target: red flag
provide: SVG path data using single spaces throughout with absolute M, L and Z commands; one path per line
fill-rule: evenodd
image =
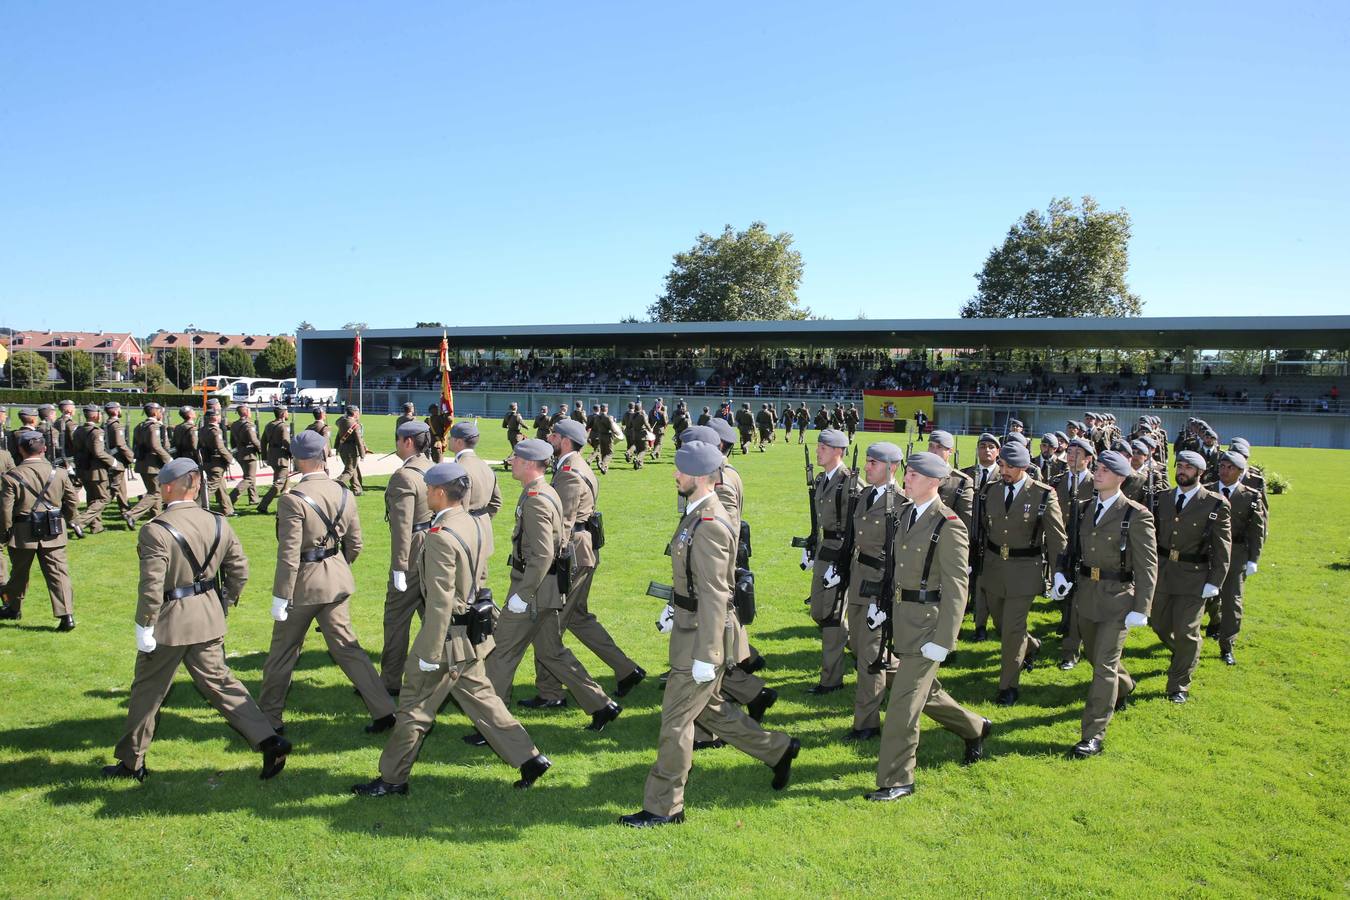
M 362 340 L 360 332 L 357 332 L 355 339 L 352 368 L 352 374 L 355 375 L 360 371 L 362 363 Z
M 444 414 L 449 418 L 453 418 L 454 411 L 447 338 L 444 332 L 439 355 L 439 363 L 442 373 L 441 408 Z

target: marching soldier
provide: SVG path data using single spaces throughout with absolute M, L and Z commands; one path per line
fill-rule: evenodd
M 974 481 L 971 475 L 952 467 L 950 473 L 939 487 L 939 497 L 944 505 L 956 512 L 969 532 L 972 527 L 971 519 L 973 511 Z M 955 438 L 948 432 L 936 428 L 928 434 L 928 452 L 933 453 L 950 465 L 955 449 Z
M 995 435 L 985 432 L 979 436 L 976 447 L 976 463 L 962 471 L 971 477 L 973 484 L 973 504 L 982 507 L 984 493 L 988 487 L 1002 479 L 998 463 L 1001 443 Z M 982 586 L 978 585 L 970 590 L 973 595 L 974 641 L 981 642 L 986 639 L 989 608 Z M 983 513 L 977 519 L 972 512 L 969 536 L 972 574 L 977 577 L 982 571 L 983 549 Z
M 78 427 L 75 416 L 75 405 L 73 400 L 63 399 L 57 403 L 60 413 L 60 418 L 53 424 L 59 433 L 57 454 L 58 464 L 64 465 L 69 471 L 73 471 L 74 443 L 74 434 Z
M 933 454 L 923 452 L 910 455 L 904 475 L 904 492 L 913 504 L 899 524 L 891 551 L 895 554 L 895 574 L 891 610 L 895 668 L 887 712 L 882 730 L 875 790 L 865 796 L 870 801 L 888 802 L 912 795 L 922 712 L 965 741 L 964 766 L 983 759 L 985 742 L 991 732 L 991 723 L 961 706 L 942 689 L 936 670 L 955 646 L 966 603 L 968 551 L 968 532 L 958 516 L 938 499 L 938 488 L 951 466 Z M 873 620 L 879 628 L 885 621 L 880 614 Z
M 616 424 L 610 415 L 607 403 L 602 403 L 597 421 L 596 431 L 598 435 L 599 463 L 598 467 L 601 475 L 607 474 L 610 462 L 612 458 L 614 435 Z
M 729 626 L 738 537 L 714 491 L 714 481 L 725 460 L 720 450 L 703 442 L 689 441 L 676 452 L 676 485 L 687 506 L 671 542 L 674 604 L 661 619 L 670 621 L 670 678 L 664 694 L 657 757 L 647 778 L 642 811 L 619 818 L 620 824 L 632 827 L 650 827 L 684 822 L 684 791 L 692 761 L 695 722 L 772 768 L 771 788 L 782 791 L 789 783 L 792 764 L 800 751 L 800 742 L 784 733 L 764 731 L 753 719 L 721 698 L 720 683 L 734 654 L 733 631 Z
M 521 433 L 525 425 L 523 418 L 519 412 L 517 402 L 512 402 L 502 422 L 502 427 L 506 429 L 509 444 L 512 450 L 521 438 Z
M 561 420 L 569 418 L 569 403 L 565 400 L 560 400 L 554 412 L 549 419 L 549 428 Z
M 633 464 L 635 470 L 642 468 L 649 445 L 650 425 L 643 407 L 639 404 L 634 404 L 630 418 L 631 439 L 630 444 Z
M 804 444 L 805 437 L 805 433 L 810 422 L 810 413 L 806 403 L 802 401 L 796 411 L 795 415 L 798 432 L 798 445 Z
M 373 719 L 366 733 L 381 733 L 394 725 L 394 706 L 365 650 L 361 647 L 350 621 L 349 598 L 356 591 L 351 566 L 362 548 L 361 529 L 355 503 L 346 487 L 329 478 L 326 469 L 327 442 L 321 435 L 307 430 L 291 440 L 291 454 L 302 477 L 297 485 L 277 502 L 277 554 L 271 612 L 274 622 L 270 648 L 264 665 L 259 704 L 274 727 L 281 733 L 286 698 L 305 637 L 317 620 L 330 654 L 357 689 Z
M 351 787 L 354 794 L 377 797 L 407 793 L 409 774 L 439 710 L 451 696 L 474 724 L 476 731 L 502 760 L 521 771 L 516 788 L 528 788 L 553 765 L 537 749 L 523 726 L 511 716 L 485 674 L 483 661 L 495 646 L 490 631 L 475 621 L 474 604 L 479 600 L 482 568 L 493 551 L 492 528 L 483 518 L 469 515 L 464 507 L 471 487 L 466 470 L 457 463 L 445 462 L 425 470 L 425 500 L 435 515 L 412 557 L 411 584 L 426 615 L 412 648 L 416 661 L 406 664 L 394 727 L 380 759 L 379 774 L 373 781 Z M 417 436 L 428 438 L 427 432 L 413 433 L 400 426 L 400 447 Z M 426 459 L 418 453 L 408 459 Z
M 1060 447 L 1058 436 L 1054 433 L 1044 433 L 1041 438 L 1039 454 L 1035 462 L 1040 472 L 1040 479 L 1048 483 L 1052 482 L 1065 471 L 1066 465 L 1058 454 Z
M 564 533 L 570 535 L 572 550 L 571 589 L 559 618 L 559 628 L 568 631 L 615 673 L 617 683 L 615 696 L 624 697 L 646 676 L 646 672 L 622 651 L 588 606 L 588 598 L 600 560 L 589 523 L 597 513 L 598 480 L 579 453 L 585 442 L 585 430 L 578 422 L 566 420 L 553 426 L 549 441 L 555 454 L 554 475 L 551 484 L 561 503 Z M 561 708 L 567 705 L 563 685 L 541 661 L 541 653 L 536 645 L 535 659 L 536 697 L 517 701 L 520 707 L 535 709 Z
M 549 409 L 547 405 L 543 405 L 539 407 L 539 412 L 533 422 L 533 426 L 536 432 L 536 438 L 540 440 L 545 439 L 551 426 L 550 422 Z
M 830 416 L 826 406 L 822 403 L 814 418 L 814 427 L 818 430 L 822 431 L 830 427 Z
M 982 503 L 983 517 L 982 530 L 986 544 L 980 584 L 1001 639 L 1001 666 L 996 703 L 1001 706 L 1013 706 L 1019 698 L 1020 672 L 1030 671 L 1040 651 L 1040 641 L 1028 632 L 1028 616 L 1033 600 L 1044 588 L 1044 557 L 1056 561 L 1067 545 L 1060 507 L 1052 487 L 1027 475 L 1030 458 L 1025 446 L 1010 441 L 1000 451 L 1001 482 L 987 488 Z
M 101 533 L 104 529 L 102 513 L 110 500 L 110 477 L 122 471 L 121 464 L 105 449 L 105 433 L 101 424 L 102 413 L 97 405 L 92 404 L 84 406 L 85 421 L 75 433 L 73 441 L 75 453 L 75 463 L 79 478 L 84 487 L 86 499 L 85 511 L 76 522 L 85 533 Z
M 1091 441 L 1081 437 L 1070 438 L 1067 456 L 1068 469 L 1055 483 L 1056 496 L 1066 528 L 1066 540 L 1071 547 L 1077 546 L 1079 521 L 1083 510 L 1082 502 L 1093 497 L 1095 490 L 1093 471 L 1095 448 Z M 1077 665 L 1082 640 L 1071 598 L 1062 615 L 1062 633 L 1060 670 L 1071 670 Z M 1069 577 L 1074 577 L 1074 572 L 1068 572 Z
M 829 427 L 839 430 L 843 430 L 844 426 L 844 414 L 843 407 L 841 402 L 836 402 L 830 412 L 830 423 Z
M 233 449 L 234 458 L 240 465 L 242 472 L 242 479 L 230 492 L 231 505 L 236 503 L 242 493 L 248 503 L 257 506 L 259 502 L 256 480 L 258 465 L 258 458 L 262 452 L 262 445 L 253 418 L 250 406 L 246 403 L 242 403 L 237 406 L 238 419 L 230 426 L 230 444 Z
M 398 695 L 407 657 L 411 621 L 421 602 L 422 594 L 414 564 L 418 559 L 425 533 L 431 526 L 431 512 L 428 506 L 425 476 L 432 464 L 426 454 L 431 441 L 430 428 L 424 423 L 414 419 L 401 423 L 396 432 L 396 454 L 403 463 L 390 477 L 384 495 L 385 517 L 390 529 L 390 576 L 384 603 L 383 630 L 384 637 L 380 665 L 381 679 L 390 696 Z
M 134 429 L 132 443 L 136 471 L 141 477 L 145 490 L 138 503 L 126 514 L 131 526 L 143 516 L 157 517 L 162 511 L 162 499 L 158 484 L 158 477 L 163 467 L 173 460 L 166 446 L 166 430 L 162 422 L 163 407 L 156 402 L 150 401 L 143 406 L 145 417 Z
M 843 544 L 848 502 L 853 486 L 853 474 L 843 463 L 844 452 L 848 445 L 847 435 L 837 430 L 826 428 L 821 430 L 817 440 L 816 462 L 821 470 L 816 476 L 814 501 L 817 509 L 817 531 L 809 540 L 814 549 L 803 549 L 802 566 L 811 570 L 810 615 L 820 629 L 822 644 L 822 664 L 820 681 L 807 692 L 814 695 L 823 695 L 842 689 L 844 673 L 844 650 L 847 639 L 843 599 L 829 582 L 839 583 L 835 567 Z
M 6 445 L 11 457 L 18 459 L 20 454 L 18 444 L 18 437 L 22 432 L 30 430 L 38 430 L 38 423 L 39 415 L 37 409 L 24 407 L 18 411 L 19 423 L 14 429 L 6 433 Z
M 1159 573 L 1151 620 L 1155 632 L 1172 653 L 1166 690 L 1169 701 L 1186 703 L 1202 640 L 1201 625 L 1206 600 L 1219 595 L 1230 565 L 1232 543 L 1229 501 L 1198 484 L 1207 464 L 1204 456 L 1194 451 L 1183 451 L 1176 456 L 1176 489 L 1157 497 L 1157 541 Z
M 1120 488 L 1131 469 L 1128 459 L 1113 450 L 1103 453 L 1092 475 L 1097 498 L 1080 501 L 1075 560 L 1065 554 L 1058 562 L 1051 596 L 1062 601 L 1075 586 L 1072 615 L 1081 634 L 1085 656 L 1093 664 L 1093 675 L 1081 722 L 1080 740 L 1069 750 L 1070 757 L 1083 759 L 1103 752 L 1105 732 L 1115 712 L 1123 711 L 1136 683 L 1122 665 L 1121 656 L 1129 629 L 1146 625 L 1159 572 L 1154 518 L 1147 508 L 1126 498 Z
M 402 412 L 396 420 L 395 431 L 396 440 L 398 427 L 409 421 L 416 421 L 415 404 L 411 402 L 405 402 L 402 406 Z
M 0 610 L 0 620 L 19 620 L 33 562 L 37 561 L 46 584 L 58 632 L 68 632 L 76 627 L 73 611 L 73 599 L 66 554 L 68 522 L 78 537 L 82 537 L 80 526 L 76 524 L 77 496 L 66 470 L 52 466 L 45 458 L 45 441 L 39 432 L 24 429 L 17 438 L 20 460 L 0 477 L 0 539 L 8 548 L 12 571 L 3 586 L 7 602 Z
M 553 454 L 549 443 L 529 438 L 518 443 L 511 459 L 512 475 L 523 486 L 516 507 L 512 539 L 510 592 L 496 629 L 496 647 L 486 660 L 486 672 L 501 700 L 509 702 L 512 680 L 528 646 L 534 644 L 536 657 L 571 693 L 592 720 L 585 729 L 598 732 L 620 715 L 621 707 L 610 699 L 561 640 L 560 618 L 569 585 L 562 583 L 570 563 L 571 539 L 564 529 L 564 514 L 558 493 L 544 481 L 545 466 Z M 469 734 L 465 739 L 471 743 L 483 743 L 482 735 Z
M 849 440 L 853 441 L 860 419 L 856 404 L 851 402 L 844 413 L 843 420 Z
M 681 399 L 676 406 L 671 421 L 671 425 L 674 436 L 674 444 L 677 451 L 681 445 L 682 435 L 692 424 L 687 406 Z
M 741 407 L 736 414 L 736 426 L 739 433 L 739 447 L 742 454 L 748 453 L 748 447 L 755 437 L 755 420 L 748 403 L 743 403 Z
M 185 405 L 178 410 L 182 421 L 174 428 L 173 436 L 174 458 L 190 459 L 201 466 L 202 460 L 199 449 L 199 427 L 196 421 L 196 411 L 193 407 Z M 209 507 L 205 484 L 205 477 L 196 479 L 201 491 L 197 501 L 204 509 Z
M 135 458 L 128 442 L 125 427 L 121 417 L 121 404 L 115 401 L 108 401 L 104 406 L 106 421 L 104 426 L 105 445 L 110 455 L 119 463 L 120 471 L 109 475 L 109 490 L 111 498 L 116 501 L 119 513 L 130 530 L 134 530 L 136 520 L 130 516 L 129 512 L 133 505 L 129 500 L 127 486 L 128 471 L 133 469 Z
M 59 453 L 58 443 L 59 437 L 56 425 L 56 407 L 48 402 L 37 406 L 38 418 L 36 428 L 43 436 L 47 447 L 45 455 L 49 462 L 56 466 Z
M 204 422 L 199 431 L 199 450 L 206 479 L 208 504 L 213 497 L 226 517 L 236 516 L 230 493 L 226 489 L 226 480 L 233 458 L 226 444 L 226 438 L 220 426 L 220 412 L 213 408 L 208 408 Z
M 1232 557 L 1219 596 L 1209 601 L 1211 621 L 1217 621 L 1220 656 L 1227 665 L 1236 665 L 1232 647 L 1242 624 L 1245 579 L 1256 573 L 1266 534 L 1267 513 L 1258 493 L 1241 482 L 1241 477 L 1248 464 L 1246 458 L 1235 449 L 1222 453 L 1218 467 L 1219 479 L 1218 491 L 1229 503 L 1232 536 Z
M 586 416 L 582 400 L 576 400 L 570 414 L 570 418 L 574 421 L 579 423 L 585 426 L 586 420 Z
M 0 477 L 15 467 L 15 461 L 8 450 L 7 441 L 0 441 Z M 0 549 L 0 601 L 4 596 L 5 588 L 8 578 L 8 560 L 5 552 Z M 0 405 L 0 433 L 2 433 L 8 414 L 4 407 Z M 0 482 L 0 490 L 4 484 Z
M 654 437 L 651 449 L 651 459 L 659 459 L 667 424 L 667 412 L 662 398 L 657 398 L 649 416 L 650 427 Z
M 480 433 L 474 421 L 462 421 L 451 427 L 450 434 L 450 448 L 456 461 L 468 472 L 472 487 L 466 507 L 470 515 L 494 517 L 502 507 L 502 496 L 497 478 L 490 465 L 475 453 L 480 439 Z
M 313 410 L 314 421 L 305 429 L 320 434 L 325 443 L 325 458 L 332 457 L 332 450 L 329 445 L 331 428 L 327 421 L 326 414 L 326 410 L 322 407 L 315 407 Z
M 590 414 L 584 424 L 587 431 L 587 444 L 592 451 L 586 460 L 588 464 L 596 463 L 599 455 L 599 424 L 600 404 L 596 403 L 592 405 Z M 504 467 L 509 472 L 509 464 Z
M 708 425 L 712 418 L 711 412 L 709 406 L 704 406 L 696 424 L 700 426 L 704 426 Z
M 187 457 L 173 460 L 160 470 L 159 484 L 167 504 L 166 510 L 139 533 L 137 550 L 140 563 L 140 586 L 135 621 L 138 652 L 128 706 L 127 726 L 113 753 L 118 762 L 101 769 L 104 777 L 145 781 L 145 757 L 157 729 L 160 708 L 180 664 L 186 668 L 198 689 L 263 758 L 260 779 L 270 779 L 283 770 L 292 745 L 272 728 L 269 721 L 227 664 L 223 646 L 227 607 L 238 602 L 248 578 L 248 561 L 232 528 L 217 515 L 201 510 L 195 503 L 200 476 L 197 464 Z
M 272 472 L 272 483 L 263 495 L 257 507 L 258 512 L 265 514 L 269 511 L 271 502 L 279 496 L 284 495 L 290 490 L 289 477 L 291 473 L 291 459 L 290 455 L 291 427 L 288 408 L 281 403 L 273 408 L 274 420 L 265 427 L 261 439 L 261 449 Z
M 349 404 L 346 408 L 346 414 L 338 419 L 336 443 L 338 456 L 343 464 L 343 470 L 336 480 L 340 485 L 349 486 L 354 496 L 360 496 L 363 492 L 363 482 L 360 467 L 360 460 L 366 455 L 367 449 L 363 435 L 363 426 L 360 422 L 360 411 L 358 407 Z
M 770 412 L 770 404 L 764 403 L 756 416 L 755 421 L 758 433 L 758 448 L 761 452 L 765 452 L 765 446 L 773 441 L 774 435 L 773 418 Z
M 882 582 L 889 547 L 886 542 L 889 522 L 898 523 L 899 518 L 908 514 L 909 499 L 900 494 L 894 481 L 896 471 L 903 458 L 902 450 L 891 442 L 876 442 L 867 447 L 864 474 L 866 483 L 850 524 L 853 537 L 847 589 L 849 644 L 854 656 L 857 677 L 852 728 L 844 736 L 845 741 L 858 743 L 881 735 L 881 711 L 888 680 L 895 672 L 895 661 L 883 644 L 883 632 L 869 624 L 878 620 L 877 598 L 862 592 L 864 582 Z
M 433 464 L 439 464 L 442 460 L 448 438 L 448 432 L 452 423 L 450 417 L 446 415 L 439 403 L 433 403 L 428 405 L 428 414 L 423 421 L 428 426 L 431 435 L 430 458 Z

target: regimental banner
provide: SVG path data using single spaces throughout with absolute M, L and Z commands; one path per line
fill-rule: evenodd
M 920 410 L 928 422 L 932 421 L 934 413 L 934 394 L 926 391 L 878 391 L 863 392 L 863 407 L 864 430 L 894 433 L 896 421 L 906 423 L 904 431 L 912 436 L 916 434 L 915 412 Z

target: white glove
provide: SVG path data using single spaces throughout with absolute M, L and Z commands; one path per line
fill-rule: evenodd
M 969 577 L 973 572 L 973 567 L 969 566 L 966 567 L 966 572 Z
M 1056 572 L 1053 577 L 1053 585 L 1051 595 L 1053 599 L 1064 599 L 1072 588 L 1072 582 L 1069 582 L 1062 573 Z
M 869 605 L 866 616 L 866 624 L 869 629 L 874 631 L 884 624 L 888 617 L 886 613 L 882 612 L 875 602 Z
M 437 671 L 441 666 L 437 663 L 430 663 L 418 657 L 417 660 L 419 669 L 424 672 L 432 672 Z
M 1206 583 L 1203 588 L 1202 593 L 1202 598 L 1207 599 L 1219 596 L 1220 591 L 1218 587 L 1212 584 Z
M 508 601 L 506 607 L 511 613 L 522 614 L 528 611 L 528 605 L 520 598 L 518 594 L 513 594 Z
M 1244 567 L 1244 575 L 1249 576 L 1256 574 L 1258 570 L 1258 564 L 1254 561 L 1248 561 Z
M 1145 614 L 1134 611 L 1130 611 L 1125 618 L 1124 623 L 1127 629 L 1145 626 L 1148 624 L 1148 618 Z
M 945 660 L 949 652 L 947 649 L 931 642 L 927 642 L 921 646 L 920 651 L 924 658 L 939 663 Z
M 660 634 L 669 634 L 673 630 L 674 612 L 673 606 L 667 605 L 655 624 Z
M 808 549 L 802 549 L 801 566 L 803 569 L 810 568 L 813 564 L 813 559 Z
M 699 684 L 710 682 L 715 678 L 716 672 L 716 668 L 712 664 L 704 662 L 695 659 L 692 664 L 692 669 L 691 674 L 694 681 Z
M 271 612 L 272 617 L 275 621 L 280 622 L 285 621 L 288 617 L 288 611 L 289 601 L 278 597 L 274 596 L 272 601 Z
M 405 571 L 392 570 L 392 582 L 395 590 L 402 592 L 407 590 L 407 580 Z
M 841 579 L 832 563 L 823 574 L 823 583 L 826 588 L 830 589 L 838 586 Z
M 143 627 L 136 624 L 135 629 L 137 647 L 139 651 L 147 653 L 153 652 L 157 646 L 157 642 L 154 636 L 154 626 Z

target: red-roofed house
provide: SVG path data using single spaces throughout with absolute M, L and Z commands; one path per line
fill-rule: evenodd
M 242 349 L 253 359 L 275 340 L 286 340 L 294 344 L 294 338 L 289 335 L 269 335 L 225 334 L 210 332 L 176 332 L 158 331 L 149 337 L 148 348 L 156 360 L 162 362 L 165 355 L 180 347 L 189 347 L 215 361 L 223 350 L 234 348 Z
M 55 359 L 59 353 L 69 350 L 82 350 L 94 357 L 95 363 L 109 373 L 115 372 L 115 360 L 120 358 L 126 361 L 129 369 L 133 370 L 149 361 L 149 355 L 143 352 L 137 340 L 130 333 L 58 331 L 19 331 L 14 333 L 10 342 L 11 353 L 23 350 L 38 352 L 50 361 L 54 370 Z

